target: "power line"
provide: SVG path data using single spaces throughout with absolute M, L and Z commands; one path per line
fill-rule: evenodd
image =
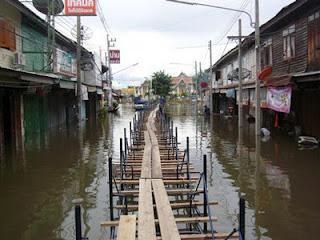
M 97 14 L 99 17 L 104 29 L 105 29 L 106 33 L 110 35 L 113 35 L 108 24 L 107 23 L 106 19 L 104 15 L 104 13 L 101 7 L 99 0 L 97 0 Z
M 227 27 L 227 28 L 223 33 L 219 39 L 215 42 L 215 44 L 220 43 L 227 35 L 231 30 L 233 27 L 235 23 L 242 13 L 240 12 L 234 14 L 232 19 L 230 23 Z M 243 0 L 241 6 L 240 5 L 240 10 L 244 10 L 247 6 L 249 4 L 250 0 Z

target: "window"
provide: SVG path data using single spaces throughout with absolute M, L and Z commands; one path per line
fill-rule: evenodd
M 272 64 L 272 38 L 267 39 L 265 42 L 264 42 L 262 46 L 263 46 L 262 51 L 262 66 L 264 67 L 273 65 Z
M 284 60 L 287 60 L 295 57 L 295 25 L 291 25 L 291 26 L 283 31 L 283 56 Z
M 1 17 L 0 18 L 0 47 L 3 48 L 10 49 L 8 50 L 15 51 L 16 49 L 16 42 L 15 33 L 15 29 L 12 23 L 5 19 Z
M 221 80 L 221 71 L 219 70 L 217 71 L 216 72 L 216 77 L 215 78 L 217 82 L 220 78 Z
M 319 19 L 320 15 L 320 11 L 318 11 L 312 14 L 308 17 L 308 22 L 311 22 L 317 19 Z
M 309 71 L 313 71 L 320 70 L 320 14 L 319 10 L 308 17 L 308 67 Z

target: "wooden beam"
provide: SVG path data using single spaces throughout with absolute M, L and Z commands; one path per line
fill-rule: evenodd
M 186 208 L 190 207 L 190 202 L 188 201 L 184 202 L 172 203 L 170 203 L 171 208 L 173 209 Z M 118 209 L 126 209 L 126 208 L 131 211 L 135 211 L 138 210 L 138 206 L 139 205 L 135 204 L 127 205 L 116 205 L 115 208 Z M 203 206 L 203 202 L 192 202 L 191 207 Z M 207 204 L 211 205 L 216 205 L 219 203 L 216 201 L 212 201 Z M 155 203 L 153 206 L 154 207 L 156 207 Z
M 139 206 L 138 217 L 139 215 L 138 222 L 138 240 L 150 239 L 151 240 L 156 239 L 156 233 L 155 229 L 154 216 L 152 195 L 151 180 L 149 179 L 140 179 L 139 184 Z
M 160 230 L 162 239 L 167 240 L 176 239 L 180 239 L 180 236 L 170 204 L 167 193 L 162 180 L 160 179 L 153 179 L 152 182 L 152 186 L 153 188 L 156 205 L 158 218 L 159 220 Z
M 167 195 L 172 195 L 195 194 L 203 193 L 203 189 L 197 189 L 199 190 L 191 189 L 166 189 Z M 119 192 L 113 192 L 114 196 L 137 196 L 139 193 L 139 191 L 135 190 L 124 190 Z
M 136 234 L 136 215 L 121 215 L 120 217 L 119 228 L 117 234 L 117 240 L 135 240 Z
M 200 223 L 209 222 L 209 217 L 201 217 L 197 216 L 199 217 L 176 217 L 175 220 L 176 224 L 197 223 Z M 100 223 L 101 227 L 112 227 L 120 225 L 118 220 L 113 220 L 115 221 L 104 221 Z M 212 217 L 212 221 L 216 221 L 218 220 L 217 217 Z M 159 224 L 159 220 L 157 219 L 155 219 L 154 222 L 155 224 Z

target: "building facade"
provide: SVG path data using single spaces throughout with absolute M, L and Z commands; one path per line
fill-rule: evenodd
M 23 147 L 25 138 L 74 121 L 77 119 L 76 98 L 76 43 L 55 30 L 56 42 L 54 46 L 48 43 L 48 28 L 47 23 L 18 1 L 8 0 L 0 0 L 1 7 L 0 12 L 0 149 L 4 149 L 5 144 L 13 144 L 17 147 Z M 82 70 L 82 119 L 94 117 L 98 108 L 102 93 L 102 85 L 100 72 L 96 66 L 93 54 L 82 48 L 82 55 L 90 58 L 92 68 Z M 54 56 L 50 62 L 49 54 L 50 50 Z
M 316 105 L 320 97 L 320 47 L 320 6 L 317 0 L 297 0 L 283 9 L 273 18 L 261 26 L 261 63 L 262 69 L 271 68 L 273 73 L 261 82 L 261 90 L 262 126 L 270 129 L 278 128 L 289 134 L 303 134 L 320 137 L 320 128 L 318 124 L 320 120 L 320 108 Z M 238 62 L 238 49 L 234 48 L 221 58 L 213 67 L 213 111 L 219 113 L 227 113 L 231 107 L 236 112 L 238 101 L 238 83 L 237 74 Z M 242 42 L 243 62 L 244 83 L 243 100 L 244 111 L 246 116 L 253 115 L 254 110 L 255 94 L 254 84 L 256 80 L 254 41 L 251 37 Z M 283 109 L 273 104 L 277 96 L 282 97 L 280 103 L 288 105 Z
M 171 78 L 171 85 L 172 89 L 171 93 L 176 95 L 179 96 L 190 95 L 195 93 L 195 85 L 192 78 L 188 76 L 182 72 L 179 76 Z

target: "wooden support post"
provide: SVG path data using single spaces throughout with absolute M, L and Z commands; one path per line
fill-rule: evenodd
M 203 189 L 206 189 L 207 179 L 207 155 L 204 155 L 203 158 Z M 206 208 L 210 207 L 208 205 L 208 200 L 206 194 L 206 192 L 204 192 L 203 195 L 203 213 L 204 216 L 208 216 L 208 209 Z M 204 231 L 206 234 L 207 230 L 207 223 L 204 223 Z
M 113 220 L 114 220 L 113 209 L 113 184 L 112 167 L 112 158 L 109 158 L 108 161 L 109 178 L 109 196 L 110 212 L 110 219 Z
M 239 229 L 241 237 L 242 240 L 245 240 L 245 200 L 244 198 L 240 198 L 239 203 Z
M 76 236 L 76 240 L 82 240 L 82 236 L 81 221 L 81 209 L 80 205 L 76 205 L 75 208 L 75 226 Z

